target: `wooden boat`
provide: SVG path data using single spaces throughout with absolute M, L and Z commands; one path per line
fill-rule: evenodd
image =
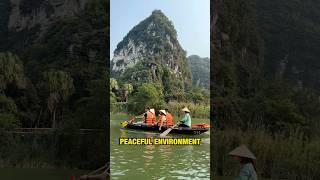
M 209 130 L 209 125 L 205 124 L 194 124 L 193 123 L 192 128 L 186 127 L 179 127 L 173 128 L 171 132 L 170 133 L 180 134 L 197 135 L 201 134 Z M 164 126 L 163 126 L 159 132 L 159 127 L 158 125 L 146 125 L 145 123 L 137 122 L 133 122 L 125 121 L 121 123 L 124 128 L 131 129 L 146 131 L 158 132 L 160 133 L 165 131 L 168 128 Z

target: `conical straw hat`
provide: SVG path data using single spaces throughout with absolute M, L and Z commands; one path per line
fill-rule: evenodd
M 186 107 L 182 109 L 182 111 L 187 112 L 191 113 L 190 112 L 190 110 Z
M 159 110 L 159 112 L 164 113 L 162 114 L 166 115 L 166 111 L 164 110 Z
M 238 147 L 237 148 L 230 152 L 229 151 L 229 155 L 233 156 L 246 157 L 244 158 L 256 159 L 256 158 L 252 152 L 246 147 L 248 146 L 242 145 Z
M 154 114 L 155 114 L 155 110 L 154 109 L 150 109 L 150 112 Z

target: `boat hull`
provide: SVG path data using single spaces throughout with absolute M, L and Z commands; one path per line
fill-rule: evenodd
M 129 123 L 123 128 L 132 129 L 146 131 L 158 132 L 160 133 L 165 131 L 166 129 L 167 131 L 167 127 L 162 127 L 160 131 L 159 130 L 159 126 L 155 125 L 148 125 L 141 123 Z M 201 134 L 209 130 L 209 128 L 205 127 L 194 127 L 190 128 L 186 127 L 176 127 L 178 128 L 173 128 L 171 132 L 170 133 L 180 134 L 197 135 Z

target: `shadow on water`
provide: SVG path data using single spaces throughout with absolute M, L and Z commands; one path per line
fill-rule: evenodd
M 105 164 L 106 157 L 105 144 L 105 137 L 104 132 L 94 132 L 66 131 L 59 131 L 23 132 L 2 132 L 0 135 L 0 144 L 4 144 L 0 148 L 0 179 L 9 179 L 7 180 L 24 179 L 21 177 L 26 177 L 34 179 L 52 179 L 59 180 L 68 179 L 72 175 L 81 175 L 98 168 Z
M 111 131 L 110 141 L 111 143 L 111 175 L 112 179 L 126 179 L 128 176 L 131 179 L 143 179 L 147 177 L 151 179 L 210 179 L 210 139 L 209 132 L 198 136 L 188 136 L 191 137 L 201 137 L 201 145 L 119 145 L 119 137 L 141 137 L 146 138 L 159 137 L 159 133 L 155 133 L 123 129 L 120 127 L 120 121 L 111 121 L 110 127 Z M 169 137 L 187 137 L 184 135 L 175 135 L 169 134 Z

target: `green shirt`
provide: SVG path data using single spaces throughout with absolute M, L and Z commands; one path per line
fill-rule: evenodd
M 239 176 L 234 180 L 256 180 L 258 179 L 257 176 L 256 172 L 252 164 L 250 163 L 245 164 L 241 165 L 240 172 Z
M 185 114 L 181 121 L 180 120 L 181 123 L 186 125 L 190 127 L 191 127 L 191 118 L 189 113 L 185 113 Z

